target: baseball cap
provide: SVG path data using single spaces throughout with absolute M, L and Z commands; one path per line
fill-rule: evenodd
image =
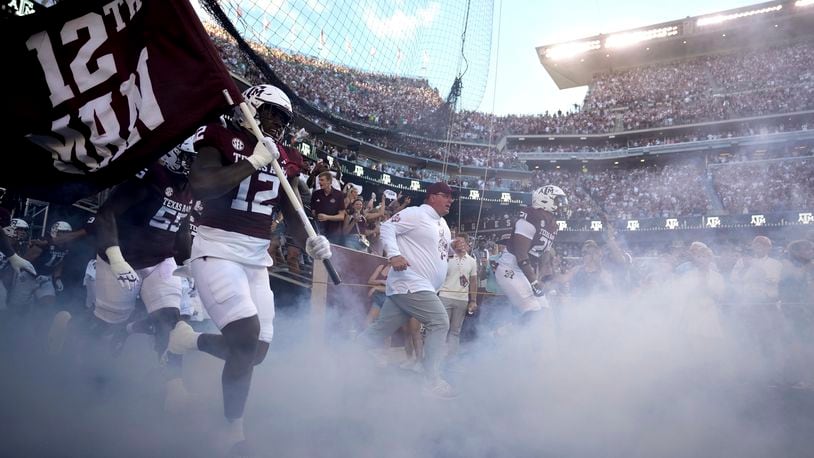
M 426 194 L 429 195 L 433 194 L 442 193 L 446 194 L 453 195 L 453 191 L 451 187 L 445 182 L 437 182 L 428 186 L 427 189 Z

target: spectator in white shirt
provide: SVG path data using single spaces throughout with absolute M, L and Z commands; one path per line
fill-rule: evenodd
M 449 260 L 449 264 L 445 281 L 439 295 L 446 309 L 450 322 L 449 334 L 447 339 L 448 345 L 447 356 L 452 357 L 456 355 L 459 346 L 461 329 L 465 318 L 468 312 L 473 313 L 477 307 L 477 290 L 478 286 L 477 269 L 477 264 L 474 258 L 468 254 L 470 248 L 466 235 L 458 234 L 451 244 L 454 254 Z
M 744 299 L 751 302 L 764 303 L 776 303 L 779 297 L 778 288 L 782 266 L 781 262 L 768 256 L 772 248 L 772 241 L 766 236 L 757 236 L 752 241 L 750 246 L 752 253 L 752 257 L 745 257 L 738 261 L 733 269 L 732 280 Z

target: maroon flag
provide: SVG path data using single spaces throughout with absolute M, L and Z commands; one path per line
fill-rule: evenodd
M 0 35 L 4 44 L 7 85 L 3 138 L 12 142 L 4 148 L 4 166 L 0 167 L 0 186 L 16 188 L 26 195 L 54 202 L 73 202 L 126 179 L 193 133 L 196 128 L 230 108 L 222 92 L 226 88 L 237 103 L 242 98 L 190 4 L 185 0 L 75 0 L 61 2 L 39 13 L 6 21 Z

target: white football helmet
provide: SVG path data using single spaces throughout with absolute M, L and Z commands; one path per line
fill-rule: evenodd
M 63 221 L 56 221 L 51 227 L 49 232 L 52 238 L 56 238 L 60 232 L 70 232 L 73 230 L 71 225 L 67 222 Z
M 532 194 L 532 198 L 531 207 L 547 211 L 559 218 L 567 219 L 570 215 L 570 211 L 567 198 L 563 190 L 557 186 L 549 185 L 537 188 Z
M 161 163 L 171 172 L 178 174 L 188 175 L 195 156 L 195 151 L 193 145 L 193 137 L 189 137 L 181 144 L 175 147 L 160 159 Z
M 30 236 L 30 227 L 28 223 L 24 220 L 19 218 L 12 218 L 10 224 L 10 225 L 4 228 L 4 231 L 8 237 L 15 240 L 19 242 L 23 242 L 28 240 Z
M 283 138 L 286 129 L 294 117 L 293 110 L 289 97 L 280 89 L 270 84 L 261 84 L 247 89 L 242 94 L 254 116 L 263 134 L 279 141 Z M 235 122 L 247 129 L 252 130 L 240 109 L 236 107 L 234 118 Z M 276 127 L 269 117 L 274 112 L 281 118 L 282 125 Z

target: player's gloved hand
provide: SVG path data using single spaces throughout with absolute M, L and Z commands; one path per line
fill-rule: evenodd
M 531 282 L 531 286 L 533 293 L 535 297 L 541 297 L 545 295 L 545 293 L 540 284 L 539 281 L 535 280 L 534 282 Z
M 138 281 L 139 277 L 131 266 L 127 263 L 123 257 L 119 246 L 110 246 L 105 251 L 109 261 L 111 269 L 116 277 L 121 287 L 130 290 L 132 290 Z
M 54 286 L 56 291 L 58 292 L 62 292 L 64 289 L 64 285 L 60 278 L 58 278 L 54 280 Z
M 14 254 L 7 259 L 11 265 L 18 275 L 22 271 L 28 272 L 35 277 L 37 275 L 36 270 L 30 261 L 23 258 L 17 254 Z
M 306 242 L 306 253 L 313 258 L 319 260 L 329 259 L 332 255 L 330 245 L 330 243 L 325 236 L 319 235 L 320 236 L 309 237 Z
M 280 157 L 279 151 L 273 139 L 265 136 L 262 142 L 258 141 L 253 151 L 252 155 L 246 159 L 258 170 L 266 166 Z

